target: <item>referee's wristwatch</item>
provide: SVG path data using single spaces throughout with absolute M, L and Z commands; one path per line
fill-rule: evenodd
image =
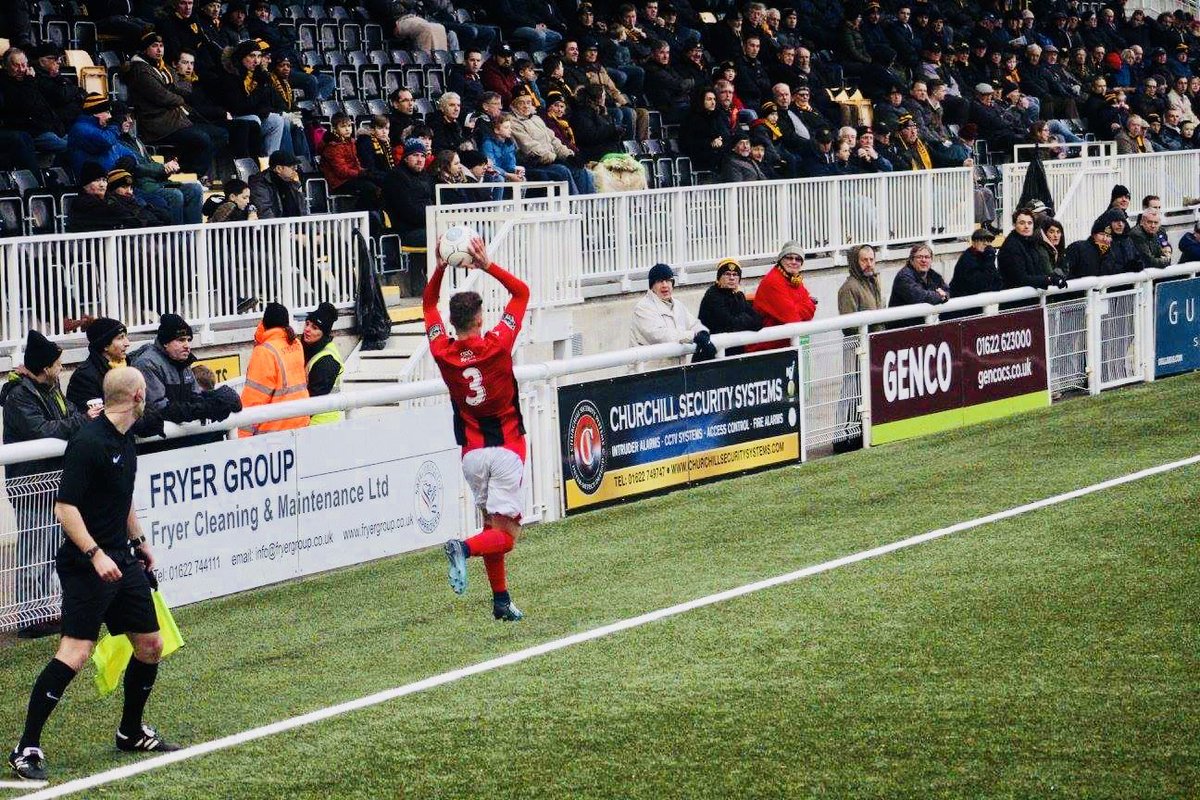
M 129 544 L 132 548 L 136 550 L 146 543 L 146 537 L 143 535 L 129 540 Z
M 93 546 L 84 552 L 85 557 L 90 561 L 93 559 L 96 553 L 100 552 L 101 548 L 98 544 Z

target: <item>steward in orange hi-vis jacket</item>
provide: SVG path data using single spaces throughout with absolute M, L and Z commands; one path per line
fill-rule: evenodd
M 269 303 L 255 335 L 256 345 L 251 354 L 241 398 L 244 409 L 258 406 L 308 398 L 307 381 L 302 343 L 289 324 L 290 318 L 287 308 L 277 303 Z M 309 425 L 309 416 L 302 416 L 260 423 L 237 431 L 240 438 L 262 433 L 305 427 Z

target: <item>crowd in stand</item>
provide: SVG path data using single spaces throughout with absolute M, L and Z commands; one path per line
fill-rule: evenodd
M 1194 148 L 1200 112 L 1200 75 L 1192 74 L 1200 49 L 1200 21 L 1181 11 L 1148 18 L 1111 0 L 1096 12 L 1072 0 L 1040 0 L 1027 4 L 970 0 L 858 2 L 800 0 L 784 8 L 729 0 L 558 0 L 369 0 L 362 10 L 396 45 L 434 51 L 460 48 L 461 64 L 450 64 L 435 107 L 420 116 L 408 87 L 390 92 L 389 113 L 358 120 L 342 114 L 320 120 L 310 104 L 333 96 L 332 76 L 303 65 L 294 30 L 270 3 L 136 0 L 131 4 L 88 3 L 101 33 L 126 59 L 116 72 L 128 91 L 128 105 L 84 94 L 74 78 L 60 74 L 63 52 L 54 42 L 37 44 L 18 0 L 0 29 L 15 45 L 3 54 L 0 78 L 0 145 L 9 167 L 34 169 L 52 163 L 70 170 L 82 193 L 67 222 L 71 230 L 124 228 L 200 221 L 201 195 L 233 158 L 270 157 L 267 168 L 250 178 L 250 202 L 238 203 L 246 189 L 217 193 L 207 204 L 210 220 L 265 218 L 305 214 L 298 167 L 317 161 L 331 192 L 349 195 L 357 208 L 372 211 L 375 232 L 396 232 L 407 244 L 424 245 L 424 207 L 434 200 L 434 183 L 464 184 L 449 202 L 499 198 L 504 183 L 557 179 L 579 194 L 595 190 L 589 164 L 649 135 L 651 119 L 662 120 L 702 179 L 726 182 L 916 170 L 973 164 L 977 153 L 1008 160 L 1017 144 L 1041 144 L 1048 158 L 1076 155 L 1083 136 L 1115 141 L 1121 154 Z M 993 226 L 995 199 L 982 189 L 976 199 L 976 221 Z

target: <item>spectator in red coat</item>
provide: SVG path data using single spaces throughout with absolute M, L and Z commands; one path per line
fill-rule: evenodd
M 505 108 L 510 105 L 514 91 L 519 79 L 513 67 L 514 52 L 510 45 L 505 44 L 500 46 L 484 64 L 481 71 L 483 85 L 486 90 L 496 92 L 501 96 Z
M 338 112 L 331 119 L 332 132 L 322 140 L 319 152 L 321 157 L 320 168 L 331 193 L 355 195 L 358 200 L 358 208 L 377 208 L 381 188 L 370 177 L 360 162 L 354 132 L 354 119 L 343 112 Z
M 797 241 L 788 241 L 781 250 L 776 264 L 760 283 L 754 296 L 753 307 L 762 319 L 764 328 L 811 320 L 815 316 L 816 301 L 809 293 L 803 282 L 801 274 L 804 260 L 802 249 Z M 791 343 L 786 339 L 747 345 L 747 353 L 788 347 Z

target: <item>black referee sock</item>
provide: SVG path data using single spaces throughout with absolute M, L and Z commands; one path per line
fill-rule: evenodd
M 17 749 L 22 750 L 27 747 L 40 747 L 40 738 L 43 727 L 77 672 L 56 657 L 49 661 L 34 683 L 29 703 L 25 727 Z
M 124 708 L 119 730 L 124 735 L 132 738 L 141 736 L 142 718 L 145 706 L 156 679 L 159 664 L 147 664 L 134 657 L 130 661 L 124 676 Z

